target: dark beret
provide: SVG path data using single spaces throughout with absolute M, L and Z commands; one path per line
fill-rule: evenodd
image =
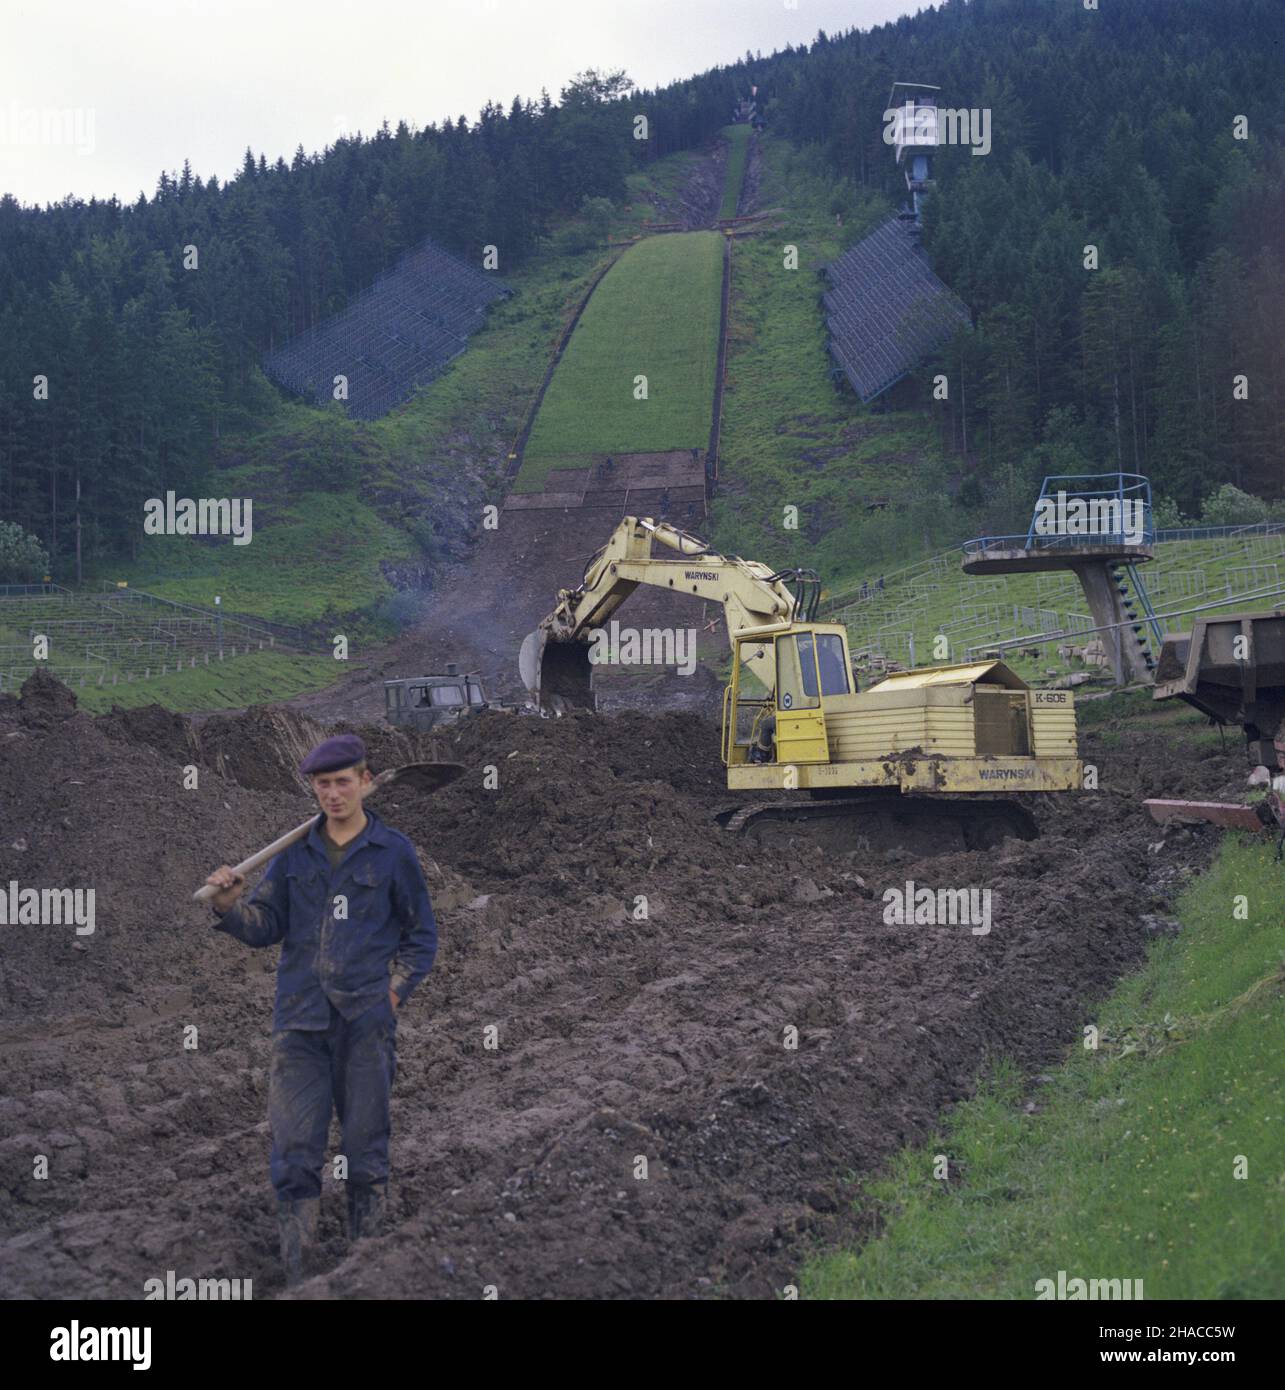
M 328 738 L 312 749 L 301 763 L 299 769 L 302 774 L 311 775 L 335 771 L 349 767 L 367 759 L 367 751 L 361 738 L 353 734 L 343 734 Z

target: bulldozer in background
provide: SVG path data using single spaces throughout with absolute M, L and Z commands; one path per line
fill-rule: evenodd
M 578 587 L 559 591 L 554 609 L 521 644 L 519 672 L 532 700 L 542 708 L 595 707 L 589 641 L 640 584 L 723 604 L 733 661 L 723 698 L 721 752 L 730 791 L 803 793 L 802 797 L 751 800 L 719 814 L 730 832 L 823 821 L 841 846 L 855 834 L 903 845 L 917 832 L 941 849 L 943 828 L 952 827 L 964 847 L 984 848 L 1009 835 L 1033 839 L 1039 830 L 1028 808 L 995 793 L 1054 793 L 1080 789 L 1083 768 L 1077 752 L 1074 698 L 1070 691 L 1034 691 L 998 659 L 894 673 L 862 692 L 854 678 L 845 626 L 817 621 L 821 580 L 810 569 L 773 570 L 758 562 L 719 554 L 694 535 L 649 518 L 625 517 L 588 563 Z M 653 542 L 677 554 L 677 559 L 652 556 Z

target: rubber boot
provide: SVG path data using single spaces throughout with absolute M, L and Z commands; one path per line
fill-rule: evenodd
M 287 1287 L 297 1285 L 303 1278 L 305 1252 L 315 1244 L 319 1212 L 319 1198 L 278 1201 L 278 1218 L 280 1242 L 280 1254 Z
M 382 1230 L 385 1199 L 385 1189 L 380 1186 L 349 1181 L 347 1188 L 348 1214 L 348 1232 L 350 1244 L 360 1239 L 378 1236 Z

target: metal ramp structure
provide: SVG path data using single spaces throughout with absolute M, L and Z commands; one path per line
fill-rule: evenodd
M 962 571 L 959 544 L 902 567 L 849 583 L 823 598 L 822 611 L 848 626 L 851 652 L 873 674 L 930 660 L 935 636 L 944 636 L 960 660 L 996 658 L 1020 661 L 1037 649 L 1046 667 L 1050 650 L 1071 674 L 1071 662 L 1083 659 L 1074 651 L 1096 636 L 1080 582 L 1070 568 L 1022 574 L 970 576 Z M 1153 651 L 1156 625 L 1166 641 L 1202 614 L 1232 607 L 1268 606 L 1285 602 L 1285 522 L 1156 530 L 1153 559 L 1145 567 L 1146 606 L 1134 605 Z M 1023 677 L 1036 684 L 1042 676 L 1025 667 Z M 1120 582 L 1130 581 L 1126 567 Z
M 1026 535 L 985 536 L 964 543 L 963 573 L 981 576 L 1070 570 L 1080 582 L 1096 630 L 1100 635 L 1117 684 L 1151 681 L 1163 633 L 1138 567 L 1155 556 L 1150 481 L 1141 475 L 1120 472 L 1094 475 L 1051 475 L 1045 478 Z

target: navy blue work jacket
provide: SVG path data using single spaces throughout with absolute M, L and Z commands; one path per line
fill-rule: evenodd
M 333 874 L 318 830 L 325 817 L 319 815 L 307 835 L 274 857 L 255 892 L 220 916 L 214 927 L 256 948 L 281 943 L 273 1029 L 323 1030 L 329 1026 L 331 1004 L 348 1021 L 385 999 L 391 985 L 402 1003 L 429 972 L 436 952 L 437 929 L 428 891 L 411 842 L 368 809 L 366 828 L 350 843 Z

